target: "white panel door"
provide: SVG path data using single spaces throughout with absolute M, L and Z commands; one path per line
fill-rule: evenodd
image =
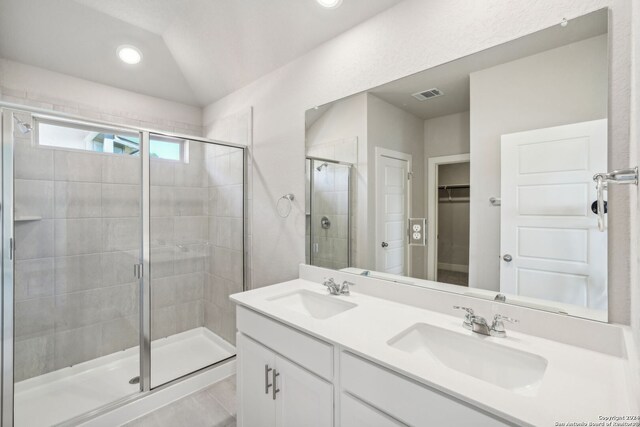
M 333 386 L 329 383 L 286 359 L 276 356 L 276 366 L 278 374 L 275 385 L 279 391 L 276 397 L 276 426 L 281 427 L 333 427 L 334 410 L 333 405 Z
M 607 120 L 593 121 L 503 135 L 501 143 L 501 256 L 500 292 L 544 299 L 596 309 L 607 309 L 607 232 L 598 232 L 597 217 L 589 208 L 596 197 L 595 186 L 592 179 L 595 173 L 607 170 Z
M 275 369 L 275 354 L 268 349 L 242 334 L 237 334 L 237 342 L 238 362 L 237 366 L 238 394 L 238 427 L 275 427 L 275 405 L 273 399 L 273 369 Z
M 408 214 L 407 210 L 408 192 L 409 161 L 390 157 L 383 155 L 377 157 L 376 166 L 376 261 L 376 270 L 382 272 L 401 275 L 408 275 L 408 256 L 407 228 Z

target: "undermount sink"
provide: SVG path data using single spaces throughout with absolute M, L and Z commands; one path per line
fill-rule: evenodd
M 269 300 L 290 310 L 318 319 L 326 319 L 356 307 L 356 304 L 344 300 L 343 297 L 323 295 L 306 290 L 298 290 L 282 295 L 270 298 Z
M 488 340 L 484 336 L 461 333 L 422 323 L 417 323 L 390 339 L 386 344 L 402 351 L 434 359 L 449 368 L 522 395 L 534 396 L 537 392 L 547 367 L 547 360 L 537 355 L 507 347 Z

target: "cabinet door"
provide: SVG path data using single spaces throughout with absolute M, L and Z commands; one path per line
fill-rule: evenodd
M 275 406 L 272 393 L 273 369 L 275 369 L 275 354 L 268 349 L 242 334 L 237 334 L 237 353 L 238 357 L 237 364 L 238 388 L 238 426 L 243 427 L 275 427 Z
M 334 412 L 333 403 L 333 385 L 283 358 L 276 356 L 276 365 L 279 375 L 276 379 L 276 385 L 279 391 L 276 396 L 276 426 L 281 427 L 331 427 L 333 423 Z
M 376 410 L 346 393 L 342 393 L 341 397 L 340 414 L 341 427 L 359 427 L 363 426 L 372 427 L 400 427 L 405 425 Z

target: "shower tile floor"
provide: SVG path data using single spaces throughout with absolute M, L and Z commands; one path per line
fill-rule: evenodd
M 233 375 L 211 386 L 156 410 L 125 425 L 127 427 L 173 427 L 178 426 L 201 427 L 236 427 L 236 381 Z
M 139 375 L 139 353 L 136 347 L 16 383 L 15 388 L 15 427 L 31 427 L 48 426 L 59 423 L 124 397 L 137 393 L 139 389 L 139 384 L 129 384 L 129 380 Z M 236 353 L 234 347 L 207 329 L 201 327 L 162 339 L 153 341 L 151 358 L 152 372 L 152 386 L 157 386 L 190 373 L 231 356 Z

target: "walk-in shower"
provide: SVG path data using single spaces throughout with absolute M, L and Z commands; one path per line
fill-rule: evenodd
M 160 386 L 210 366 L 232 359 L 235 354 L 235 314 L 227 296 L 244 289 L 244 217 L 245 148 L 198 138 L 152 132 L 114 124 L 88 122 L 51 115 L 6 108 L 2 110 L 3 347 L 2 385 L 3 425 L 29 426 L 50 425 L 72 420 L 109 405 L 140 396 Z
M 350 237 L 352 220 L 351 215 L 351 181 L 352 165 L 348 163 L 310 157 L 306 157 L 306 164 L 307 192 L 306 190 L 307 264 L 336 269 L 350 267 L 351 257 Z

